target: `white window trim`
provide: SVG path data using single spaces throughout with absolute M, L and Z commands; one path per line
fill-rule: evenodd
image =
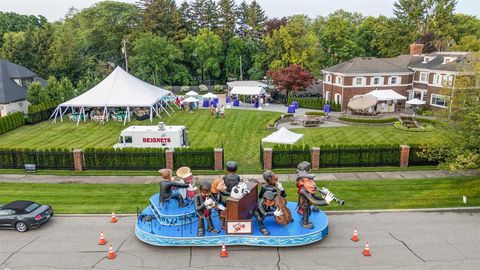
M 352 83 L 353 86 L 366 86 L 366 77 L 354 77 Z M 362 80 L 361 84 L 357 84 L 357 79 L 362 79 Z
M 448 97 L 444 95 L 441 95 L 432 93 L 431 96 L 430 101 L 430 105 L 433 106 L 441 108 L 448 108 L 448 106 L 444 106 L 435 104 L 432 102 L 434 98 L 434 96 L 437 97 L 443 97 L 446 101 L 448 104 Z
M 325 100 L 329 100 L 330 98 L 330 91 L 325 91 L 325 98 L 324 96 Z
M 332 81 L 332 75 L 328 74 L 327 73 L 325 80 L 326 82 L 331 83 Z
M 372 81 L 370 81 L 370 85 L 380 86 L 384 84 L 384 78 L 380 76 L 374 76 L 376 77 L 372 77 L 370 80 Z M 376 79 L 379 79 L 380 83 L 378 84 L 374 84 L 374 80 Z
M 339 97 L 339 101 L 338 104 L 342 104 L 342 98 L 341 94 L 336 93 L 335 95 L 334 93 L 334 98 L 333 100 L 336 104 L 337 102 L 337 97 Z
M 401 85 L 401 77 L 399 76 L 390 76 L 388 79 L 388 84 L 390 85 Z M 394 78 L 397 78 L 397 82 L 394 84 L 392 83 L 392 79 Z
M 341 76 L 336 76 L 335 79 L 335 83 L 336 85 L 340 85 L 340 87 L 343 83 L 343 77 Z M 337 81 L 340 80 L 340 82 Z
M 422 83 L 428 83 L 429 81 L 429 73 L 427 72 L 420 72 L 419 75 L 419 82 Z M 425 75 L 426 79 L 424 80 L 422 80 L 422 75 Z

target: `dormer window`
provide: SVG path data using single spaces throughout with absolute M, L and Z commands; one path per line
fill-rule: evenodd
M 431 61 L 431 57 L 424 57 L 423 63 L 429 63 L 427 62 Z
M 453 57 L 444 57 L 443 62 L 443 64 L 446 64 L 451 62 L 455 60 L 457 58 Z

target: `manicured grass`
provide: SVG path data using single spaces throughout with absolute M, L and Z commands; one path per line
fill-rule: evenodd
M 316 184 L 321 187 L 325 186 L 346 202 L 343 208 L 334 203 L 321 209 L 326 210 L 379 209 L 429 208 L 449 207 L 480 206 L 480 177 L 453 177 L 451 178 L 436 178 L 413 180 L 386 180 L 364 181 L 321 181 Z M 36 201 L 43 204 L 51 204 L 55 209 L 56 213 L 110 213 L 114 210 L 118 213 L 135 213 L 137 207 L 142 209 L 147 206 L 149 197 L 158 191 L 158 185 L 154 184 L 147 185 L 135 184 L 42 184 L 20 183 L 0 183 L 0 205 L 10 201 L 23 199 Z M 294 182 L 285 182 L 284 186 L 287 192 L 289 201 L 297 201 L 296 188 Z M 467 196 L 468 204 L 464 205 L 461 200 L 463 195 Z
M 235 160 L 239 162 L 239 172 L 254 172 L 260 170 L 259 153 L 259 140 L 273 132 L 266 128 L 266 124 L 280 115 L 279 113 L 259 111 L 233 110 L 226 110 L 226 118 L 214 119 L 207 110 L 200 110 L 192 114 L 187 112 L 176 112 L 170 117 L 163 117 L 163 121 L 172 125 L 187 125 L 191 147 L 221 147 L 223 142 L 225 150 L 225 159 L 230 160 Z M 52 124 L 48 121 L 31 126 L 25 126 L 0 136 L 0 147 L 14 148 L 34 148 L 39 149 L 56 147 L 75 148 L 98 147 L 112 147 L 116 142 L 119 134 L 125 127 L 120 123 L 111 121 L 103 125 L 91 122 L 82 123 L 78 126 L 68 120 L 62 123 Z M 392 126 L 360 126 L 359 125 L 344 127 L 296 129 L 293 131 L 305 134 L 305 145 L 316 146 L 328 144 L 368 144 L 393 143 L 397 144 L 428 143 L 440 141 L 442 137 L 439 132 L 417 133 L 400 131 Z M 148 121 L 133 121 L 128 125 L 149 125 Z

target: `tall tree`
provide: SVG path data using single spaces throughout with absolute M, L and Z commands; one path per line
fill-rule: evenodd
M 248 14 L 249 10 L 249 6 L 245 0 L 243 0 L 237 7 L 236 11 L 237 23 L 237 33 L 240 37 L 244 37 L 247 35 L 248 21 L 249 16 Z
M 295 65 L 295 64 L 279 70 L 274 70 L 268 71 L 267 75 L 273 79 L 273 83 L 278 91 L 285 91 L 287 96 L 293 91 L 303 91 L 314 83 L 314 77 L 308 71 L 303 69 L 300 65 Z
M 184 43 L 191 51 L 191 54 L 196 62 L 198 63 L 198 68 L 197 72 L 202 82 L 206 79 L 211 80 L 218 79 L 221 73 L 221 69 L 220 66 L 222 58 L 222 42 L 219 36 L 212 31 L 206 28 L 202 28 L 196 36 L 186 39 Z
M 192 13 L 192 8 L 189 3 L 185 0 L 184 0 L 178 9 L 181 19 L 182 24 L 183 22 L 183 27 L 185 30 L 187 34 L 194 34 L 194 28 L 195 20 Z
M 283 18 L 273 18 L 266 21 L 265 26 L 265 35 L 271 35 L 274 30 L 278 30 L 281 26 L 283 26 L 287 24 L 288 20 L 286 17 L 281 17 Z
M 188 84 L 191 82 L 191 78 L 186 67 L 181 64 L 181 61 L 183 57 L 182 52 L 173 42 L 168 40 L 166 37 L 162 37 L 149 33 L 145 33 L 133 42 L 132 54 L 130 58 L 132 70 L 135 75 L 144 80 L 149 81 L 157 85 L 164 84 Z
M 180 20 L 181 16 L 177 8 L 176 4 L 174 0 L 140 0 L 140 6 L 142 10 L 142 20 L 141 27 L 144 31 L 153 33 L 173 39 L 177 34 L 177 33 L 183 27 Z
M 247 15 L 247 36 L 255 40 L 259 40 L 263 37 L 265 30 L 265 24 L 267 20 L 267 15 L 266 17 L 265 12 L 261 7 L 256 0 L 253 0 L 248 8 Z
M 46 18 L 40 15 L 39 17 L 31 15 L 29 16 L 25 15 L 21 15 L 13 12 L 0 12 L 0 48 L 3 43 L 3 37 L 4 33 L 11 32 L 23 32 L 30 28 L 38 28 L 47 23 Z
M 219 0 L 219 28 L 218 32 L 224 43 L 228 40 L 235 35 L 236 21 L 235 10 L 236 8 L 234 0 Z

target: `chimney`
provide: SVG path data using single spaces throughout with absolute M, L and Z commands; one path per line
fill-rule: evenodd
M 415 43 L 410 45 L 410 55 L 414 56 L 418 55 L 422 55 L 423 51 L 424 44 L 421 44 Z

